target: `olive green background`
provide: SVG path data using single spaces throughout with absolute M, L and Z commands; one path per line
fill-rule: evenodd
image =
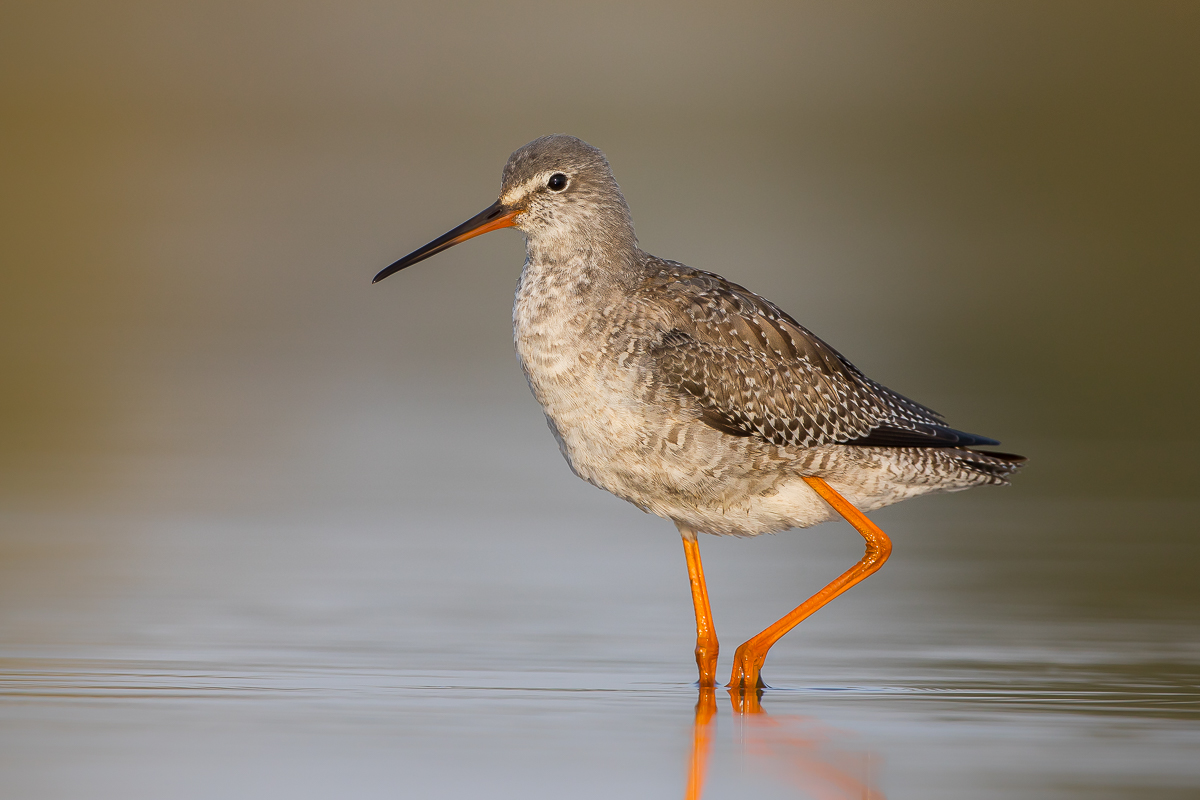
M 345 5 L 252 3 L 40 3 L 7 7 L 0 33 L 2 228 L 0 454 L 7 479 L 56 494 L 105 483 L 113 463 L 148 452 L 238 449 L 250 435 L 277 443 L 308 423 L 303 396 L 360 381 L 359 394 L 382 382 L 436 382 L 430 363 L 474 387 L 511 374 L 505 318 L 521 256 L 516 234 L 496 234 L 373 290 L 366 282 L 374 270 L 490 203 L 507 153 L 543 132 L 568 131 L 606 150 L 631 204 L 645 248 L 731 277 L 771 297 L 878 378 L 1018 450 L 1058 449 L 1024 480 L 1074 491 L 1180 495 L 1191 491 L 1197 425 L 1196 312 L 1200 219 L 1199 12 L 1189 4 L 761 4 L 597 5 L 356 3 Z

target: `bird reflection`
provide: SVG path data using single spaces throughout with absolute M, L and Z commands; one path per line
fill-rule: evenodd
M 696 705 L 691 758 L 685 800 L 700 800 L 711 743 L 713 723 L 716 711 L 715 687 L 702 685 L 699 689 L 699 698 Z
M 729 692 L 733 715 L 739 721 L 741 750 L 747 756 L 762 763 L 765 769 L 815 800 L 886 800 L 885 795 L 875 785 L 873 771 L 880 761 L 878 755 L 871 751 L 847 748 L 842 743 L 853 735 L 803 715 L 771 716 L 761 706 L 761 691 L 744 693 L 735 691 Z M 685 800 L 701 800 L 717 713 L 716 689 L 701 686 L 695 712 L 692 749 Z

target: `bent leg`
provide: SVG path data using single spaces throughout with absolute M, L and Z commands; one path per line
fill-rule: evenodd
M 795 626 L 835 598 L 879 569 L 891 554 L 892 544 L 886 534 L 821 478 L 805 477 L 805 481 L 866 539 L 866 552 L 859 562 L 812 597 L 768 628 L 741 645 L 736 652 L 729 688 L 741 692 L 752 692 L 763 686 L 760 671 L 771 646 Z

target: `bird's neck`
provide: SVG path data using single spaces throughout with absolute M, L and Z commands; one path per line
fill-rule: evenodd
M 588 325 L 589 321 L 603 316 L 624 298 L 635 283 L 634 276 L 640 267 L 640 252 L 636 248 L 621 254 L 595 247 L 549 248 L 539 247 L 537 241 L 531 239 L 527 246 L 527 257 L 517 289 L 514 310 L 514 322 L 518 338 L 541 331 L 573 329 Z
M 635 284 L 634 277 L 640 270 L 643 256 L 630 229 L 613 228 L 593 229 L 590 236 L 549 231 L 527 237 L 527 257 L 522 276 L 522 287 L 535 288 L 555 295 L 566 301 L 594 296 L 598 293 L 621 291 Z

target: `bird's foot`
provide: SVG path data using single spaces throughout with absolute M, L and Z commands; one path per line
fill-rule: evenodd
M 766 656 L 765 652 L 760 654 L 752 647 L 753 639 L 739 646 L 735 654 L 733 668 L 728 688 L 732 692 L 737 692 L 743 694 L 760 691 L 766 687 L 761 677 L 761 669 Z

